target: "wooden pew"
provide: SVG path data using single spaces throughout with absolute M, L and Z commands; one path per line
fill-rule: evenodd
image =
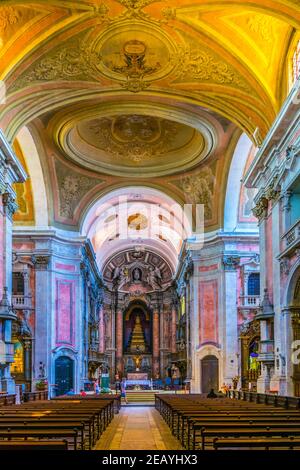
M 88 448 L 91 449 L 96 440 L 106 427 L 113 417 L 114 413 L 114 401 L 112 398 L 104 400 L 69 400 L 57 402 L 48 401 L 30 402 L 19 405 L 0 408 L 0 431 L 6 431 L 9 426 L 10 430 L 10 440 L 13 432 L 22 431 L 22 437 L 27 432 L 28 437 L 32 437 L 32 434 L 43 429 L 46 432 L 50 431 L 74 430 L 74 428 L 79 432 L 81 447 L 83 450 L 86 436 L 88 437 Z M 74 445 L 77 449 L 77 435 L 76 438 L 76 446 Z M 36 437 L 40 438 L 38 432 Z
M 62 428 L 50 429 L 47 430 L 43 429 L 39 429 L 31 428 L 29 429 L 17 429 L 9 431 L 0 430 L 0 439 L 10 440 L 13 438 L 28 440 L 28 438 L 35 438 L 39 439 L 48 438 L 58 438 L 60 441 L 66 438 L 70 438 L 73 443 L 73 449 L 77 451 L 77 430 L 67 429 Z
M 233 435 L 237 438 L 255 435 L 259 437 L 278 436 L 282 437 L 298 436 L 300 429 L 300 414 L 298 409 L 290 410 L 280 409 L 276 406 L 267 406 L 262 403 L 233 400 L 228 398 L 211 400 L 199 395 L 182 396 L 166 395 L 156 395 L 156 408 L 184 447 L 190 448 L 190 439 L 192 443 L 192 448 L 196 449 L 198 437 L 204 450 L 208 438 L 215 438 L 222 437 L 224 432 L 227 437 Z
M 221 426 L 217 428 L 215 427 L 208 427 L 201 429 L 201 450 L 205 450 L 205 446 L 208 438 L 223 437 L 233 438 L 266 437 L 283 437 L 290 438 L 291 436 L 295 437 L 300 436 L 300 427 L 296 427 L 292 429 L 287 426 L 283 426 L 279 427 L 275 426 L 260 426 L 258 425 L 245 427 L 241 428 L 237 425 L 229 429 L 226 425 L 223 427 Z M 194 440 L 193 445 L 193 449 L 196 448 Z
M 293 436 L 288 439 L 284 438 L 277 439 L 279 438 L 242 439 L 237 438 L 233 439 L 215 438 L 213 442 L 213 448 L 216 450 L 222 449 L 223 450 L 233 450 L 242 449 L 246 450 L 251 448 L 254 449 L 259 449 L 268 450 L 271 448 L 276 448 L 276 450 L 293 450 L 297 447 L 300 451 L 300 439 L 295 439 Z
M 4 441 L 0 441 L 0 451 L 7 450 L 11 451 L 20 450 L 20 451 L 27 450 L 31 451 L 36 450 L 47 450 L 51 451 L 60 450 L 68 450 L 68 443 L 66 440 L 58 441 L 60 440 L 50 441 L 44 440 L 34 441 L 6 440 Z

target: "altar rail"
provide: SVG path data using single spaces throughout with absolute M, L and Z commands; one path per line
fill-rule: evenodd
M 48 400 L 48 390 L 41 390 L 43 391 L 29 392 L 24 392 L 22 396 L 22 400 L 23 402 L 27 402 L 43 400 Z
M 0 406 L 4 406 L 13 405 L 16 403 L 16 395 L 12 394 L 0 394 Z
M 231 390 L 226 393 L 226 396 L 229 398 L 236 399 L 245 401 L 254 402 L 260 404 L 272 405 L 276 407 L 283 407 L 286 409 L 300 409 L 300 397 L 277 396 L 279 395 L 266 394 L 254 392 L 244 391 L 235 391 Z

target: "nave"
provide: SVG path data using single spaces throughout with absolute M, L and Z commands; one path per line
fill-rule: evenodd
M 210 396 L 195 394 L 155 393 L 155 407 L 123 404 L 119 394 L 114 395 L 64 396 L 51 400 L 36 400 L 18 405 L 14 404 L 1 406 L 0 415 L 0 450 L 31 450 L 116 451 L 125 450 L 130 451 L 145 450 L 160 451 L 181 450 L 196 451 L 233 450 L 300 450 L 300 400 L 296 398 L 279 397 L 248 392 L 229 392 L 217 395 L 212 390 Z
M 95 446 L 95 450 L 181 450 L 182 446 L 172 434 L 164 421 L 155 408 L 151 406 L 133 406 L 131 407 L 125 407 L 121 409 L 119 414 L 115 415 L 114 419 L 103 434 Z

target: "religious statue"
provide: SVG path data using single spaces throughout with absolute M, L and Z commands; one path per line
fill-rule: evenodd
M 119 289 L 120 289 L 126 284 L 130 282 L 129 272 L 127 267 L 123 267 L 120 274 L 121 279 L 120 286 L 119 284 Z
M 133 271 L 133 278 L 134 282 L 138 282 L 141 281 L 141 270 L 139 268 L 135 268 Z
M 155 278 L 157 284 L 161 287 L 162 277 L 160 269 L 156 266 L 154 270 Z
M 135 365 L 136 367 L 136 371 L 139 371 L 140 369 L 142 358 L 141 356 L 137 355 L 138 356 L 134 356 Z
M 147 278 L 147 283 L 151 286 L 153 290 L 155 290 L 159 287 L 157 283 L 157 277 L 153 268 L 151 267 L 149 267 L 149 270 Z
M 119 280 L 121 272 L 120 267 L 118 266 L 116 266 L 113 273 L 112 280 L 112 281 L 116 281 Z

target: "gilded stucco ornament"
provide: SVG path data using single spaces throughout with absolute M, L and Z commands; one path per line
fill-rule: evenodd
M 193 115 L 170 108 L 164 108 L 148 103 L 146 108 L 143 102 L 122 105 L 121 112 L 119 104 L 113 104 L 81 109 L 74 112 L 71 108 L 69 113 L 64 112 L 57 116 L 50 122 L 48 131 L 52 133 L 54 141 L 59 149 L 68 159 L 76 162 L 88 169 L 111 175 L 122 176 L 140 177 L 142 170 L 144 178 L 178 173 L 183 170 L 194 167 L 213 153 L 218 141 L 218 136 L 214 126 L 204 118 L 196 119 Z
M 243 80 L 240 77 L 232 67 L 222 60 L 212 56 L 212 55 L 205 50 L 188 44 L 182 45 L 178 44 L 176 53 L 172 57 L 172 62 L 176 68 L 177 80 L 189 81 L 194 80 L 206 82 L 207 81 L 211 81 L 218 84 L 233 85 L 238 87 L 246 91 L 249 91 L 249 85 Z
M 94 134 L 98 146 L 115 157 L 122 159 L 128 159 L 134 162 L 139 162 L 147 160 L 153 157 L 166 154 L 172 149 L 175 134 L 178 130 L 179 126 L 176 122 L 169 121 L 149 116 L 133 115 L 118 116 L 117 118 L 105 118 L 94 121 L 90 126 L 90 131 Z
M 59 215 L 66 219 L 73 220 L 75 211 L 84 196 L 94 187 L 102 181 L 85 176 L 80 175 L 77 173 L 70 171 L 70 169 L 61 164 L 56 161 L 56 171 L 59 190 Z
M 135 19 L 143 19 L 150 18 L 150 15 L 146 14 L 143 10 L 145 7 L 151 4 L 159 2 L 165 0 L 117 0 L 118 2 L 119 3 L 126 7 L 127 10 L 124 12 L 122 16 L 126 18 Z
M 263 196 L 263 197 L 260 198 L 256 205 L 252 210 L 253 213 L 256 218 L 260 219 L 266 216 L 267 214 L 268 206 L 269 202 L 267 198 Z
M 95 75 L 98 79 L 100 78 L 97 70 L 97 64 L 100 60 L 100 56 L 92 51 L 91 47 L 87 47 L 85 41 L 81 41 L 78 39 L 72 39 L 66 46 L 56 51 L 44 58 L 10 88 L 10 91 L 30 85 L 32 83 L 41 81 L 64 80 L 71 80 L 90 79 Z
M 112 80 L 126 90 L 136 93 L 144 90 L 150 86 L 153 82 L 166 77 L 172 72 L 175 66 L 171 59 L 177 52 L 177 46 L 173 39 L 169 35 L 160 25 L 150 21 L 137 21 L 133 23 L 129 20 L 123 19 L 115 22 L 101 32 L 92 44 L 92 52 L 101 59 L 96 66 L 99 74 Z
M 274 20 L 272 18 L 265 15 L 258 14 L 249 18 L 247 23 L 250 30 L 253 33 L 257 36 L 263 41 L 267 43 L 271 43 L 274 39 L 274 33 L 273 24 Z
M 8 27 L 17 23 L 20 17 L 19 13 L 18 12 L 15 7 L 9 6 L 1 6 L 0 9 L 0 33 L 3 33 L 7 28 Z
M 206 166 L 197 174 L 188 175 L 183 177 L 178 183 L 179 186 L 185 194 L 185 198 L 186 202 L 190 201 L 195 204 L 204 204 L 204 215 L 206 219 L 212 219 L 212 214 L 213 194 L 215 182 L 215 175 L 210 167 Z

